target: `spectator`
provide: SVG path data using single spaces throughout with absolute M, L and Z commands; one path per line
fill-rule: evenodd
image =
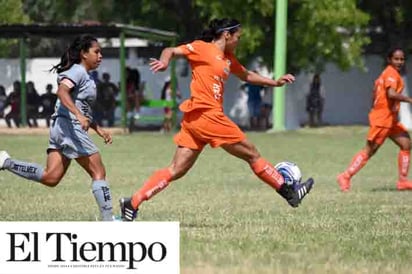
M 6 95 L 4 86 L 0 85 L 0 118 L 3 118 L 4 116 L 4 109 L 5 109 L 7 105 L 6 106 L 7 102 L 7 97 Z
M 96 85 L 100 84 L 100 82 L 99 75 L 97 70 L 95 70 L 90 73 L 91 77 L 94 81 Z
M 272 87 L 266 87 L 263 89 L 264 93 L 262 97 L 261 114 L 261 124 L 264 129 L 268 129 L 271 127 L 270 120 L 270 115 L 272 111 L 273 98 L 273 94 L 274 92 Z
M 34 84 L 32 81 L 28 81 L 26 85 L 27 89 L 26 96 L 27 116 L 27 123 L 29 127 L 38 127 L 37 119 L 39 115 L 40 96 L 35 88 Z
M 261 92 L 264 87 L 260 85 L 248 83 L 245 84 L 245 85 L 248 95 L 248 106 L 250 121 L 250 128 L 251 130 L 255 130 L 259 128 L 259 123 L 261 111 L 261 103 L 262 101 Z M 257 73 L 256 69 L 252 72 Z
M 13 91 L 8 95 L 6 103 L 6 106 L 10 106 L 11 108 L 7 115 L 5 117 L 6 122 L 8 127 L 11 128 L 11 121 L 12 119 L 14 123 L 17 128 L 20 127 L 21 119 L 20 115 L 20 111 L 21 93 L 20 94 L 21 85 L 20 81 L 15 81 L 13 84 Z
M 134 124 L 134 120 L 139 118 L 140 105 L 143 99 L 144 84 L 140 82 L 140 74 L 138 70 L 127 67 L 126 70 L 126 109 L 128 114 L 129 120 L 129 130 L 133 132 Z
M 173 100 L 172 93 L 172 84 L 170 76 L 167 76 L 161 92 L 161 98 L 162 100 L 171 101 Z M 171 107 L 165 107 L 164 110 L 164 119 L 161 132 L 169 132 L 172 128 L 172 116 L 173 112 Z M 176 85 L 176 98 L 179 99 L 182 97 L 180 92 Z
M 96 121 L 99 126 L 103 126 L 102 120 L 106 119 L 108 122 L 108 126 L 111 127 L 114 125 L 114 113 L 116 105 L 116 97 L 118 90 L 116 85 L 110 81 L 110 73 L 103 73 L 102 77 L 103 79 L 97 87 L 97 100 L 96 105 L 98 105 L 97 109 L 99 110 L 101 114 Z
M 40 96 L 40 104 L 42 108 L 42 111 L 40 116 L 46 120 L 47 127 L 50 127 L 50 123 L 51 115 L 53 114 L 56 101 L 57 101 L 57 95 L 51 92 L 53 88 L 52 84 L 47 84 L 46 87 L 46 93 Z
M 248 126 L 248 117 L 249 119 L 247 103 L 248 97 L 248 96 L 245 89 L 245 85 L 243 84 L 239 87 L 239 91 L 237 92 L 237 96 L 234 101 L 234 103 L 229 112 L 229 116 L 233 118 L 236 123 L 241 127 L 244 128 Z
M 324 103 L 324 94 L 325 92 L 321 84 L 320 74 L 315 74 L 311 83 L 308 95 L 307 96 L 306 110 L 309 116 L 309 126 L 314 127 L 322 125 L 323 121 L 322 120 L 322 115 Z

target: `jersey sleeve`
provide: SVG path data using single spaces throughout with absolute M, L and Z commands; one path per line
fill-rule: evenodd
M 65 79 L 67 79 L 71 81 L 74 85 L 74 86 L 78 86 L 82 80 L 83 74 L 81 70 L 79 70 L 77 66 L 72 66 L 71 68 L 67 70 L 60 73 L 58 83 L 60 84 L 61 81 Z
M 198 41 L 196 40 L 190 43 L 184 44 L 183 44 L 177 47 L 183 52 L 183 53 L 189 61 L 194 61 L 199 60 L 199 58 L 201 55 L 202 48 L 202 44 Z
M 231 72 L 235 74 L 241 74 L 247 71 L 245 67 L 241 64 L 240 63 L 237 59 L 233 54 L 229 54 L 228 57 L 231 63 L 230 68 Z
M 384 78 L 383 81 L 384 87 L 387 91 L 388 88 L 392 88 L 392 89 L 396 90 L 398 86 L 398 77 L 392 73 L 388 73 Z

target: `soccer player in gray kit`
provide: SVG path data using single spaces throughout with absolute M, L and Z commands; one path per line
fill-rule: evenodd
M 89 72 L 97 68 L 102 60 L 101 48 L 96 38 L 89 35 L 83 35 L 76 38 L 62 55 L 60 62 L 50 70 L 58 72 L 57 82 L 58 86 L 57 94 L 58 98 L 55 108 L 55 112 L 52 116 L 52 123 L 50 129 L 49 145 L 47 151 L 47 163 L 45 168 L 37 164 L 25 162 L 11 158 L 6 151 L 0 151 L 0 168 L 11 172 L 24 178 L 38 182 L 46 186 L 53 187 L 59 183 L 69 167 L 71 160 L 75 159 L 80 166 L 92 177 L 92 191 L 98 205 L 103 221 L 113 221 L 112 206 L 112 199 L 110 189 L 106 179 L 106 172 L 98 149 L 88 134 L 89 127 L 96 131 L 106 144 L 112 144 L 112 136 L 93 122 L 92 113 L 92 107 L 96 99 L 96 85 Z

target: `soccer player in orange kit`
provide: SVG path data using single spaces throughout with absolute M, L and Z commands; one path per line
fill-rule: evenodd
M 388 137 L 400 148 L 398 156 L 398 168 L 399 176 L 397 186 L 397 190 L 412 190 L 412 182 L 407 179 L 409 170 L 410 160 L 411 140 L 406 128 L 398 121 L 398 117 L 400 102 L 405 102 L 412 103 L 412 98 L 402 94 L 404 83 L 400 73 L 405 61 L 405 56 L 404 51 L 400 48 L 395 48 L 390 50 L 387 56 L 387 60 L 388 64 L 377 80 L 375 81 L 373 103 L 369 116 L 370 128 L 367 137 L 366 146 L 359 152 L 354 157 L 348 168 L 342 173 L 338 175 L 337 180 L 341 190 L 345 192 L 349 190 L 351 185 L 351 177 L 355 175 L 367 162 L 376 152 Z
M 170 182 L 183 177 L 194 164 L 205 145 L 209 144 L 214 148 L 220 146 L 229 153 L 247 162 L 253 171 L 259 178 L 272 187 L 293 207 L 297 207 L 302 200 L 311 189 L 314 183 L 312 178 L 299 185 L 292 185 L 286 184 L 281 174 L 277 172 L 273 165 L 261 157 L 254 145 L 249 141 L 239 127 L 226 116 L 223 111 L 223 102 L 224 84 L 231 72 L 242 80 L 255 84 L 267 86 L 282 86 L 287 83 L 292 83 L 295 79 L 293 75 L 287 74 L 275 80 L 261 76 L 251 71 L 246 70 L 238 61 L 233 53 L 239 41 L 241 34 L 241 26 L 237 20 L 224 18 L 211 20 L 208 29 L 204 30 L 200 39 L 177 47 L 165 48 L 162 52 L 159 60 L 153 58 L 150 64 L 152 72 L 164 71 L 173 57 L 182 56 L 187 58 L 192 68 L 191 97 L 180 105 L 180 109 L 184 114 L 181 129 L 174 137 L 177 148 L 173 159 L 170 165 L 153 173 L 140 189 L 133 194 L 131 198 L 120 198 L 120 204 L 123 221 L 133 221 L 136 217 L 137 211 L 142 202 L 148 199 L 168 186 Z

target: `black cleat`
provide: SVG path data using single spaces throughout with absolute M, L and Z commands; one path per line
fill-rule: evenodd
M 122 220 L 125 221 L 133 221 L 135 218 L 136 220 L 138 210 L 133 208 L 131 203 L 131 199 L 129 198 L 122 198 L 118 201 L 120 202 L 121 216 Z
M 290 206 L 294 207 L 298 207 L 301 202 L 305 196 L 309 193 L 312 188 L 314 184 L 314 180 L 310 177 L 307 181 L 301 184 L 295 186 L 287 185 L 285 182 L 278 191 L 279 194 L 288 202 Z

